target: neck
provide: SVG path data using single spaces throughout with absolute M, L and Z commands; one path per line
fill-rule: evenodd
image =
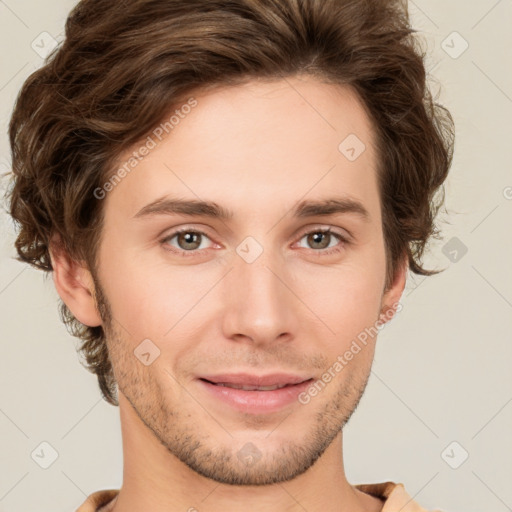
M 192 512 L 238 512 L 243 505 L 244 510 L 272 512 L 318 512 L 323 511 L 377 512 L 382 510 L 383 502 L 356 489 L 348 483 L 344 470 L 342 448 L 342 431 L 335 439 L 313 466 L 304 473 L 289 481 L 271 485 L 257 486 L 236 486 L 219 483 L 196 473 L 169 452 L 140 420 L 120 392 L 119 396 L 123 442 L 123 484 L 114 504 L 113 512 L 134 512 L 142 510 L 157 512 L 185 511 Z

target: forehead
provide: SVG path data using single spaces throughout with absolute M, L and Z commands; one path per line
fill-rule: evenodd
M 169 120 L 174 113 L 173 122 L 156 127 L 149 137 L 125 153 L 118 161 L 119 168 L 135 153 L 139 153 L 137 163 L 106 197 L 111 207 L 122 211 L 124 216 L 132 217 L 147 204 L 167 194 L 196 200 L 205 199 L 221 204 L 237 214 L 243 215 L 273 204 L 296 204 L 299 199 L 312 199 L 334 193 L 345 194 L 368 204 L 368 209 L 378 209 L 376 174 L 376 154 L 372 124 L 358 97 L 350 87 L 322 83 L 312 78 L 296 77 L 269 82 L 253 81 L 239 86 L 221 87 L 191 95 L 195 102 L 192 108 L 175 108 L 169 115 Z M 141 159 L 141 148 L 150 147 Z

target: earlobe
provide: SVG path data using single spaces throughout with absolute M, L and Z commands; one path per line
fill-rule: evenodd
M 94 283 L 90 272 L 87 267 L 80 264 L 70 258 L 67 252 L 55 238 L 50 247 L 50 254 L 53 271 L 53 281 L 58 294 L 69 309 L 78 321 L 87 326 L 94 327 L 102 324 L 102 320 L 96 306 Z

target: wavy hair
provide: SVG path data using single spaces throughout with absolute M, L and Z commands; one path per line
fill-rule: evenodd
M 67 18 L 64 41 L 48 57 L 42 67 L 28 77 L 18 95 L 9 128 L 12 163 L 12 185 L 8 193 L 9 211 L 19 229 L 15 243 L 17 259 L 47 272 L 52 271 L 49 248 L 55 234 L 72 259 L 86 262 L 90 269 L 95 270 L 104 217 L 103 204 L 92 192 L 107 180 L 118 157 L 158 126 L 170 110 L 194 91 L 229 85 L 238 85 L 253 79 L 272 80 L 304 73 L 328 83 L 350 86 L 357 94 L 376 128 L 378 159 L 378 181 L 382 207 L 382 225 L 386 251 L 386 286 L 391 283 L 399 265 L 406 259 L 411 272 L 427 276 L 441 272 L 423 268 L 422 256 L 429 239 L 440 235 L 434 220 L 444 201 L 444 183 L 451 165 L 454 141 L 454 124 L 449 111 L 435 100 L 427 82 L 424 51 L 410 24 L 407 0 L 81 0 Z M 96 374 L 104 400 L 118 406 L 115 381 L 102 326 L 91 327 L 81 324 L 62 301 L 59 312 L 70 333 L 80 339 L 87 370 Z

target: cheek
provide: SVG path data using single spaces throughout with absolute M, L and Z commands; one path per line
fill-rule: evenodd
M 144 252 L 122 248 L 119 240 L 119 248 L 115 250 L 116 242 L 112 240 L 103 247 L 101 278 L 111 306 L 114 318 L 132 335 L 134 344 L 145 338 L 161 339 L 174 328 L 177 334 L 186 325 L 194 324 L 199 319 L 208 320 L 223 306 L 217 302 L 219 289 L 211 290 L 227 269 L 213 261 L 199 265 L 189 264 L 180 266 L 167 260 L 155 247 Z M 297 259 L 290 259 L 283 269 L 283 277 L 304 305 L 298 307 L 295 300 L 288 306 L 297 313 L 302 312 L 297 319 L 297 325 L 308 332 L 308 325 L 303 323 L 303 312 L 314 324 L 320 318 L 329 328 L 325 333 L 335 333 L 336 343 L 348 342 L 366 327 L 374 324 L 378 317 L 385 270 L 384 249 L 376 238 L 372 244 L 351 250 L 338 263 L 313 264 Z
M 167 283 L 168 279 L 163 273 L 163 269 L 151 269 L 148 262 L 143 261 L 125 247 L 113 252 L 112 239 L 109 244 L 104 245 L 102 255 L 101 280 L 111 306 L 113 318 L 123 327 L 126 335 L 130 333 L 134 338 L 149 337 L 161 334 L 156 322 L 160 314 L 159 307 L 163 301 L 178 300 L 173 293 L 164 294 L 164 289 L 171 291 L 173 287 L 171 282 Z M 168 319 L 168 323 L 173 319 Z
M 344 265 L 337 268 L 310 268 L 308 273 L 302 272 L 300 277 L 296 274 L 293 281 L 297 284 L 297 294 L 308 307 L 329 329 L 324 329 L 332 343 L 328 345 L 338 351 L 348 344 L 367 328 L 374 326 L 379 318 L 381 299 L 381 290 L 384 284 L 384 268 L 375 258 L 372 265 L 361 264 L 361 261 Z
M 306 267 L 300 264 L 295 267 L 293 273 L 293 281 L 299 284 L 304 293 L 308 294 L 312 300 L 326 310 L 331 310 L 341 304 L 348 315 L 357 314 L 362 311 L 378 307 L 380 301 L 382 289 L 384 285 L 385 271 L 384 256 L 376 246 L 375 250 L 371 250 L 348 253 L 345 258 L 338 263 L 321 265 L 310 265 Z
M 177 331 L 192 319 L 197 319 L 197 313 L 203 314 L 208 305 L 208 296 L 202 300 L 203 297 L 219 278 L 218 273 L 222 274 L 218 267 L 198 266 L 193 265 L 185 266 L 172 265 L 161 258 L 152 257 L 144 258 L 125 250 L 124 254 L 108 265 L 104 265 L 104 276 L 106 291 L 110 301 L 114 318 L 135 338 L 134 342 L 146 338 L 161 340 L 166 336 L 171 336 L 169 331 L 173 329 Z

